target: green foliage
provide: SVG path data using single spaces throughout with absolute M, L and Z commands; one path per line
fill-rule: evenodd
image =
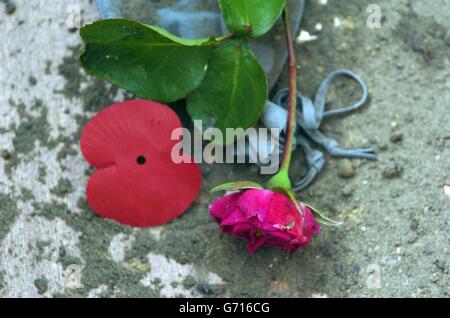
M 167 103 L 186 98 L 188 102 L 188 112 L 195 119 L 212 119 L 225 135 L 225 128 L 247 128 L 255 125 L 260 116 L 267 98 L 268 90 L 266 77 L 262 68 L 250 50 L 248 44 L 248 38 L 262 35 L 270 29 L 280 15 L 285 4 L 285 0 L 219 0 L 223 15 L 231 34 L 221 38 L 199 39 L 191 40 L 178 37 L 159 27 L 146 25 L 133 21 L 121 19 L 102 20 L 81 28 L 80 35 L 86 43 L 79 60 L 88 73 L 106 80 L 140 97 Z
M 88 73 L 107 80 L 141 97 L 166 102 L 172 102 L 183 98 L 197 87 L 202 81 L 206 72 L 212 41 L 208 40 L 189 41 L 170 35 L 160 29 L 127 20 L 114 19 L 99 21 L 82 28 L 81 35 L 86 44 L 85 48 L 81 56 L 81 63 Z
M 205 79 L 202 83 L 193 93 L 188 96 L 188 111 L 193 119 L 200 119 L 215 118 L 215 127 L 225 132 L 226 127 L 241 127 L 245 129 L 254 125 L 261 115 L 267 96 L 267 81 L 263 69 L 250 50 L 246 40 L 230 40 L 216 47 L 211 54 L 211 59 Z M 233 140 L 227 140 L 228 144 Z
M 285 0 L 219 0 L 219 4 L 221 8 L 223 17 L 230 32 L 240 34 L 248 34 L 252 37 L 258 37 L 269 31 L 281 13 L 285 5 Z

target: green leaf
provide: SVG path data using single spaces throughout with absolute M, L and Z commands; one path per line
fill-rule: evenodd
M 222 131 L 223 135 L 226 136 L 226 128 L 241 128 L 245 129 L 255 126 L 262 113 L 268 94 L 267 79 L 261 66 L 251 51 L 246 40 L 230 40 L 212 49 L 207 73 L 203 82 L 195 91 L 188 96 L 188 112 L 194 120 L 206 120 L 210 118 L 214 119 L 214 126 Z M 225 140 L 228 144 L 234 140 Z
M 243 189 L 263 189 L 263 187 L 259 184 L 254 182 L 248 181 L 237 181 L 235 182 L 231 182 L 222 184 L 217 186 L 212 189 L 211 188 L 211 192 L 224 191 L 245 190 Z
M 343 224 L 343 222 L 341 221 L 336 221 L 327 216 L 324 212 L 318 210 L 311 206 L 307 204 L 304 204 L 312 211 L 316 221 L 321 224 L 329 226 L 339 226 Z
M 285 0 L 219 0 L 219 4 L 221 8 L 223 17 L 230 32 L 240 34 L 248 34 L 252 37 L 257 37 L 262 35 L 269 31 L 282 12 L 285 5 Z
M 208 59 L 214 40 L 210 39 L 192 40 L 183 39 L 170 34 L 163 29 L 138 23 L 133 21 L 120 19 L 109 19 L 95 22 L 82 28 L 80 34 L 86 44 L 81 56 L 81 63 L 88 73 L 107 80 L 141 97 L 166 102 L 170 102 L 184 98 L 202 82 L 206 73 Z

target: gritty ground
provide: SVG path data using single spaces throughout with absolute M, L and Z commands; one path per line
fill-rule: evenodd
M 69 1 L 33 1 L 15 0 L 16 10 L 7 14 L 1 4 L 0 16 L 0 296 L 8 297 L 155 297 L 194 296 L 279 297 L 449 297 L 450 181 L 450 0 L 398 1 L 377 0 L 384 16 L 381 28 L 372 30 L 366 26 L 368 1 L 329 1 L 325 6 L 314 0 L 308 2 L 303 29 L 314 33 L 317 22 L 323 24 L 318 40 L 298 47 L 301 70 L 301 91 L 310 97 L 327 72 L 340 67 L 351 68 L 365 79 L 370 89 L 371 101 L 362 111 L 348 117 L 324 122 L 322 130 L 340 140 L 346 147 L 372 146 L 379 152 L 379 160 L 375 162 L 329 159 L 325 169 L 311 187 L 300 193 L 301 198 L 328 212 L 332 217 L 346 221 L 340 228 L 324 228 L 309 247 L 294 256 L 273 249 L 262 249 L 248 256 L 243 241 L 221 236 L 207 210 L 208 204 L 214 197 L 207 190 L 221 181 L 242 178 L 263 181 L 268 177 L 258 177 L 256 167 L 248 165 L 203 165 L 204 182 L 199 198 L 183 216 L 164 226 L 148 229 L 133 229 L 99 217 L 90 211 L 85 200 L 84 189 L 91 171 L 80 153 L 78 143 L 81 130 L 92 115 L 110 103 L 128 97 L 123 92 L 101 81 L 90 78 L 80 71 L 76 58 L 81 42 L 78 33 L 67 28 Z M 353 96 L 344 81 L 330 96 L 330 106 L 342 104 Z M 97 19 L 94 3 L 86 0 L 80 2 L 84 23 Z M 296 154 L 295 175 L 301 172 L 301 154 Z

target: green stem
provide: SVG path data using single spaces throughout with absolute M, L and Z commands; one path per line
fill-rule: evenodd
M 279 187 L 292 188 L 289 176 L 289 169 L 291 162 L 292 153 L 295 129 L 296 129 L 296 119 L 297 85 L 297 62 L 292 34 L 288 9 L 286 4 L 284 9 L 283 16 L 286 44 L 287 44 L 289 64 L 288 66 L 289 76 L 289 91 L 288 114 L 285 148 L 278 173 L 269 180 L 269 188 Z

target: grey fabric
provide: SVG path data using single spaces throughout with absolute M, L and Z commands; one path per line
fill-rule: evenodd
M 348 70 L 340 69 L 329 74 L 321 83 L 314 98 L 314 102 L 310 99 L 298 93 L 298 104 L 297 119 L 298 129 L 296 132 L 296 140 L 299 145 L 304 151 L 309 171 L 304 178 L 294 184 L 294 190 L 299 191 L 307 187 L 314 179 L 324 166 L 325 160 L 323 152 L 313 148 L 310 141 L 322 147 L 332 156 L 343 158 L 357 158 L 371 160 L 376 160 L 377 156 L 372 148 L 361 148 L 347 149 L 341 148 L 336 140 L 327 137 L 319 130 L 322 120 L 326 118 L 348 115 L 362 107 L 368 99 L 368 89 L 364 82 L 359 76 Z M 340 77 L 347 77 L 355 81 L 359 86 L 361 90 L 361 96 L 357 101 L 350 105 L 343 107 L 330 110 L 325 109 L 328 91 L 335 80 Z M 287 107 L 288 89 L 283 89 L 277 93 L 274 99 L 275 104 Z

